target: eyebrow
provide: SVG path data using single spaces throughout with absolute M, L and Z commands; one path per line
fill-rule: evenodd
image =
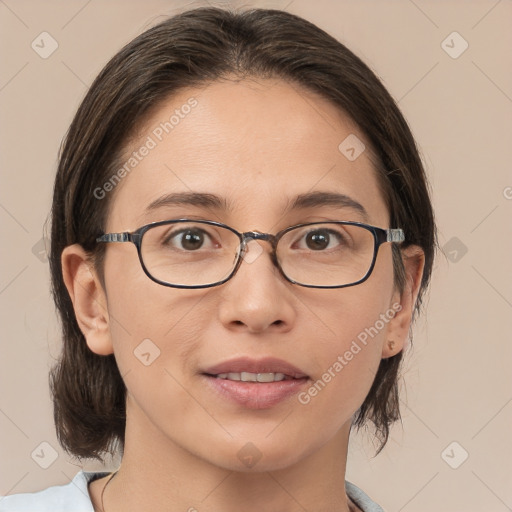
M 316 191 L 298 195 L 290 206 L 285 211 L 325 206 L 329 206 L 337 208 L 348 208 L 353 210 L 360 214 L 364 221 L 368 221 L 369 217 L 368 213 L 362 204 L 347 195 L 339 193 L 319 191 Z
M 209 209 L 230 211 L 233 209 L 229 202 L 226 199 L 216 195 L 208 193 L 186 192 L 179 193 L 172 193 L 164 195 L 149 204 L 145 209 L 145 213 L 149 213 L 159 208 L 166 206 L 177 206 L 181 205 L 198 206 Z
M 315 191 L 298 195 L 294 198 L 293 202 L 290 200 L 282 213 L 287 213 L 291 211 L 325 206 L 329 206 L 342 209 L 351 209 L 358 213 L 364 221 L 368 221 L 369 217 L 367 212 L 363 205 L 349 196 L 339 193 L 323 191 Z M 146 214 L 165 206 L 178 206 L 183 205 L 200 207 L 220 211 L 234 211 L 233 205 L 227 199 L 211 193 L 187 192 L 165 194 L 149 204 L 145 210 Z

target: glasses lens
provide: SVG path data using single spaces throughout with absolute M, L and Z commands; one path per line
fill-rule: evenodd
M 356 283 L 365 277 L 370 269 L 373 260 L 375 243 L 373 233 L 365 228 L 357 225 L 329 223 L 319 223 L 312 225 L 296 228 L 287 232 L 279 241 L 277 255 L 284 273 L 292 280 L 300 284 L 316 286 L 341 286 Z
M 142 259 L 147 270 L 152 277 L 158 280 L 173 285 L 196 286 L 202 286 L 216 283 L 227 278 L 234 268 L 236 263 L 240 244 L 238 236 L 228 229 L 218 226 L 205 223 L 191 222 L 171 223 L 152 227 L 144 233 L 141 246 Z

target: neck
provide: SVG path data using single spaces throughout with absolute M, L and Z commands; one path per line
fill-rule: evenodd
M 125 448 L 121 465 L 116 476 L 109 485 L 104 496 L 105 512 L 151 510 L 155 512 L 174 510 L 194 512 L 237 512 L 242 508 L 247 512 L 255 512 L 263 510 L 287 512 L 303 509 L 312 512 L 349 512 L 348 500 L 345 492 L 344 483 L 350 423 L 348 423 L 320 448 L 284 467 L 261 467 L 258 472 L 258 463 L 251 469 L 243 471 L 232 468 L 228 465 L 215 464 L 196 454 L 184 449 L 149 422 L 145 416 L 136 415 L 136 420 L 128 420 L 126 425 Z M 132 417 L 127 409 L 127 418 Z

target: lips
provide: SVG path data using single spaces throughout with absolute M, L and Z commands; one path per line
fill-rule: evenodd
M 207 388 L 213 392 L 215 396 L 245 409 L 269 409 L 294 396 L 306 387 L 310 379 L 302 370 L 283 360 L 274 358 L 266 358 L 257 360 L 245 357 L 234 359 L 217 364 L 206 369 L 201 373 Z
M 265 358 L 257 360 L 245 357 L 225 361 L 205 369 L 202 373 L 206 374 L 210 376 L 215 376 L 232 373 L 234 374 L 239 373 L 266 374 L 270 373 L 277 374 L 283 374 L 288 379 L 292 378 L 297 379 L 307 378 L 309 376 L 298 368 L 291 364 L 283 360 L 275 358 Z

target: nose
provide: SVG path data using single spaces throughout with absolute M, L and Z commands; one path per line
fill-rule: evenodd
M 295 320 L 296 313 L 293 303 L 294 294 L 290 287 L 294 285 L 286 281 L 272 261 L 271 256 L 271 244 L 265 241 L 248 240 L 241 264 L 236 274 L 222 286 L 220 291 L 221 299 L 218 310 L 219 319 L 225 327 L 231 330 L 244 331 L 251 333 L 274 332 L 285 332 L 291 329 Z

